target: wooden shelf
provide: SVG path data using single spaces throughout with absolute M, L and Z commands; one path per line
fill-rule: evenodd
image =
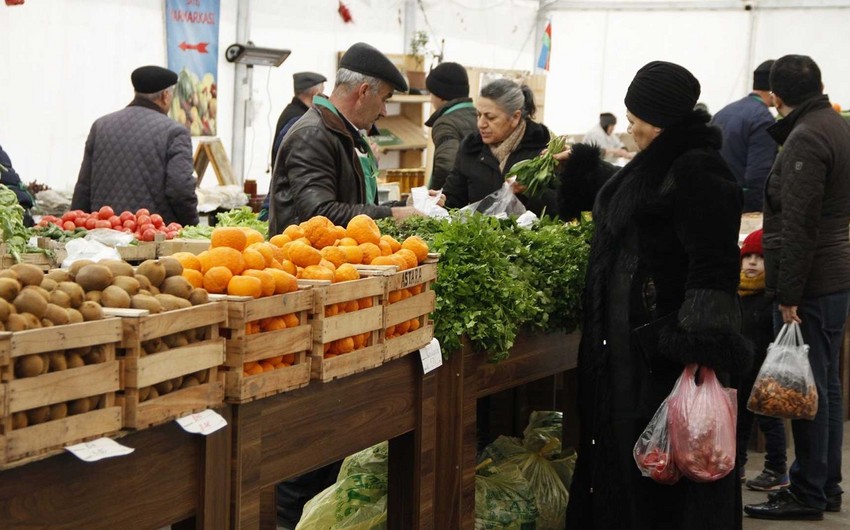
M 407 95 L 400 94 L 394 95 L 386 102 L 388 103 L 415 103 L 419 104 L 424 103 L 430 103 L 430 95 Z
M 401 143 L 390 145 L 380 145 L 381 149 L 388 151 L 399 151 L 419 149 L 424 149 L 427 145 L 427 140 L 422 126 L 412 122 L 400 115 L 394 115 L 385 117 L 378 121 L 376 125 L 380 129 L 387 129 L 401 140 Z

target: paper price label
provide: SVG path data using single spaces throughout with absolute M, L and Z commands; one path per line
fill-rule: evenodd
M 433 338 L 430 343 L 421 349 L 419 350 L 423 368 L 423 373 L 427 373 L 434 370 L 442 365 L 442 357 L 440 343 L 436 338 Z
M 94 462 L 106 458 L 125 455 L 132 453 L 135 449 L 121 445 L 114 440 L 109 438 L 101 438 L 96 440 L 82 443 L 66 447 L 66 450 L 70 452 L 82 460 L 88 462 Z
M 201 412 L 189 415 L 177 420 L 178 424 L 187 432 L 208 435 L 226 426 L 227 422 L 223 417 L 214 411 L 209 409 Z

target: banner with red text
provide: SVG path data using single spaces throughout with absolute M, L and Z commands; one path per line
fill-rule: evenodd
M 178 73 L 178 81 L 169 116 L 188 127 L 193 136 L 216 136 L 217 96 L 217 78 L 220 0 L 166 0 L 166 24 L 168 68 Z

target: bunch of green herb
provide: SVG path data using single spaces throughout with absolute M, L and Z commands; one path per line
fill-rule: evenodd
M 29 252 L 44 252 L 44 250 L 28 245 L 30 233 L 23 222 L 24 210 L 18 202 L 16 194 L 4 185 L 0 184 L 0 231 L 7 251 L 17 263 L 21 262 L 23 254 Z
M 521 161 L 513 165 L 508 172 L 508 176 L 516 176 L 516 182 L 526 187 L 524 194 L 535 197 L 541 195 L 546 189 L 554 187 L 557 183 L 554 172 L 556 163 L 553 155 L 560 153 L 566 148 L 566 139 L 561 136 L 555 136 L 550 140 L 544 153 L 534 158 Z
M 268 238 L 268 222 L 259 220 L 256 213 L 253 212 L 250 207 L 243 207 L 216 214 L 216 226 L 234 227 L 232 226 L 252 228 L 260 232 L 264 238 Z M 183 227 L 177 237 L 191 239 L 210 239 L 214 227 L 197 225 L 193 226 Z
M 411 216 L 399 222 L 391 218 L 380 219 L 376 221 L 380 229 L 382 234 L 386 234 L 391 236 L 400 242 L 412 235 L 418 235 L 431 245 L 436 234 L 443 231 L 445 227 L 449 222 L 447 219 L 440 219 L 422 216 Z

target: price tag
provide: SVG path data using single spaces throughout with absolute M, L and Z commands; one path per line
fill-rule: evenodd
M 126 455 L 132 453 L 135 449 L 121 445 L 112 439 L 104 437 L 93 441 L 78 444 L 66 447 L 66 450 L 70 452 L 82 460 L 88 462 L 94 462 L 106 458 Z
M 208 435 L 226 426 L 228 422 L 220 415 L 212 410 L 208 409 L 201 412 L 186 416 L 177 420 L 178 424 L 187 432 Z
M 420 355 L 423 367 L 423 373 L 427 373 L 441 366 L 442 364 L 442 357 L 440 343 L 436 338 L 433 338 L 429 344 L 420 349 Z

